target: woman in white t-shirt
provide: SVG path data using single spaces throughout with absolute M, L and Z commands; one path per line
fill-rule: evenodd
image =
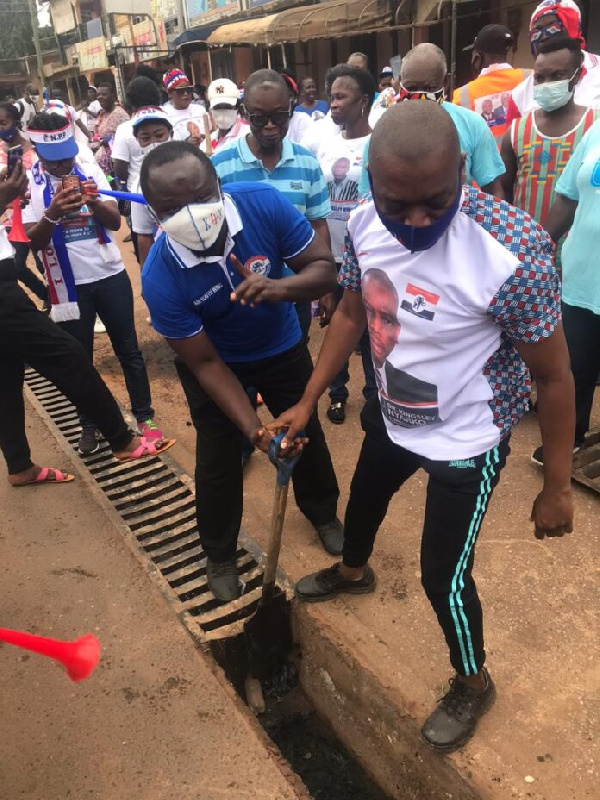
M 173 69 L 163 75 L 163 83 L 170 100 L 161 107 L 166 112 L 173 127 L 173 136 L 174 140 L 187 141 L 199 147 L 205 135 L 204 120 L 206 111 L 204 107 L 193 102 L 193 86 L 185 73 L 178 69 Z
M 39 160 L 32 168 L 30 183 L 30 202 L 23 212 L 23 222 L 33 249 L 37 250 L 43 262 L 49 286 L 52 319 L 78 340 L 93 361 L 94 324 L 97 313 L 105 325 L 114 351 L 121 365 L 135 418 L 141 435 L 147 440 L 162 440 L 162 433 L 155 423 L 148 377 L 136 336 L 132 288 L 116 242 L 111 234 L 120 228 L 120 217 L 116 202 L 101 191 L 111 190 L 106 177 L 97 163 L 80 162 L 77 147 L 67 119 L 55 112 L 37 114 L 30 122 L 29 132 Z M 89 455 L 99 449 L 95 423 L 83 414 L 80 418 L 82 428 L 78 449 L 81 455 Z
M 341 265 L 346 224 L 351 212 L 359 202 L 358 184 L 361 174 L 364 148 L 371 132 L 368 117 L 375 91 L 375 85 L 372 76 L 364 70 L 343 63 L 330 70 L 327 77 L 327 84 L 330 89 L 332 122 L 344 129 L 323 140 L 316 154 L 329 190 L 332 212 L 328 220 L 334 257 L 337 263 Z
M 371 132 L 368 119 L 375 93 L 375 81 L 366 70 L 342 63 L 327 73 L 326 84 L 329 90 L 331 119 L 333 123 L 342 127 L 341 131 L 326 138 L 318 148 L 317 157 L 326 181 L 332 210 L 327 220 L 331 238 L 332 251 L 338 268 L 341 264 L 347 223 L 351 212 L 358 204 L 360 197 L 358 188 L 362 167 L 364 149 Z M 326 415 L 335 424 L 342 424 L 345 419 L 345 406 L 348 396 L 347 384 L 349 379 L 347 363 L 332 383 L 329 391 L 331 403 Z M 370 351 L 368 334 L 366 330 L 360 343 L 365 379 L 363 394 L 366 399 L 377 391 Z M 341 299 L 341 290 L 334 303 L 329 298 L 327 311 L 333 312 L 334 305 Z

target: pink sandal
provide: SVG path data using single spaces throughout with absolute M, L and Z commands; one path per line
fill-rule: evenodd
M 115 456 L 119 462 L 124 462 L 135 461 L 135 460 L 160 454 L 171 448 L 176 443 L 175 439 L 156 441 L 151 441 L 142 436 L 141 443 L 135 450 L 131 452 L 127 458 L 119 458 Z
M 35 485 L 53 485 L 71 482 L 75 480 L 75 476 L 68 473 L 63 473 L 60 469 L 48 467 L 42 467 L 35 479 L 26 482 L 10 484 L 15 488 L 20 488 Z

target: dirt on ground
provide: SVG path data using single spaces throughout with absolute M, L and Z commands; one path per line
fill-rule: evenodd
M 472 743 L 452 759 L 486 797 L 543 800 L 579 800 L 598 797 L 600 706 L 598 539 L 600 496 L 576 486 L 576 531 L 563 539 L 536 541 L 529 519 L 533 499 L 541 488 L 541 472 L 530 463 L 530 454 L 541 441 L 536 415 L 530 414 L 520 423 L 511 440 L 512 454 L 490 507 L 478 544 L 475 574 L 480 588 L 486 621 L 488 663 L 498 686 L 498 699 Z M 426 485 L 423 474 L 417 474 L 398 493 L 381 528 L 372 562 L 379 580 L 377 593 L 361 598 L 341 599 L 309 609 L 315 624 L 334 629 L 384 685 L 410 700 L 409 712 L 422 722 L 442 693 L 450 674 L 444 642 L 420 586 L 419 543 Z M 173 354 L 147 322 L 148 313 L 138 293 L 136 316 L 138 334 L 148 368 L 158 420 L 166 433 L 179 439 L 171 454 L 192 475 L 196 442 L 187 406 L 173 367 Z M 352 356 L 348 418 L 343 426 L 333 426 L 325 419 L 326 399 L 321 403 L 321 416 L 341 487 L 340 512 L 342 516 L 362 436 L 358 416 L 362 406 L 360 358 Z M 317 541 L 315 533 L 291 501 L 286 522 L 282 566 L 293 580 L 332 562 Z M 274 474 L 266 459 L 259 453 L 254 455 L 246 472 L 244 528 L 264 545 L 271 510 Z M 96 336 L 96 364 L 119 400 L 127 405 L 123 378 L 106 336 Z M 128 245 L 122 247 L 134 286 L 139 288 L 139 272 Z M 323 333 L 313 324 L 310 347 L 314 355 L 318 350 Z M 593 422 L 600 422 L 597 403 Z

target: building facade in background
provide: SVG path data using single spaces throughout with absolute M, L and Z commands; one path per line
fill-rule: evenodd
M 162 72 L 174 66 L 185 69 L 194 83 L 207 85 L 214 78 L 227 77 L 241 84 L 251 72 L 260 67 L 290 68 L 298 79 L 308 75 L 315 79 L 323 97 L 326 70 L 358 50 L 367 54 L 375 77 L 393 56 L 403 55 L 416 43 L 430 40 L 442 48 L 451 64 L 452 48 L 451 3 L 438 0 L 330 0 L 310 4 L 296 0 L 50 0 L 50 9 L 58 47 L 44 55 L 45 82 L 39 79 L 34 56 L 0 63 L 0 91 L 11 86 L 18 95 L 27 81 L 60 87 L 73 105 L 77 105 L 89 83 L 112 79 L 121 97 L 139 62 L 147 62 Z M 515 37 L 512 65 L 531 68 L 533 62 L 528 39 L 529 20 L 538 0 L 463 0 L 458 3 L 457 37 L 454 48 L 457 86 L 471 80 L 470 53 L 463 52 L 481 27 L 491 22 L 501 22 L 511 29 Z M 592 5 L 600 0 L 578 0 L 583 12 L 584 27 L 590 52 L 600 52 L 600 13 L 591 14 Z

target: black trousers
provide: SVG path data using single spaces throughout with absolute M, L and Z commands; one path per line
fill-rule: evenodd
M 600 370 L 600 316 L 584 308 L 562 304 L 562 316 L 565 335 L 567 341 L 575 386 L 576 419 L 575 436 L 575 444 L 578 446 L 582 444 L 590 426 L 590 419 L 593 403 L 596 384 Z
M 114 450 L 121 450 L 130 443 L 132 436 L 112 395 L 92 365 L 80 344 L 45 315 L 38 311 L 18 284 L 15 265 L 12 259 L 0 261 L 0 447 L 7 463 L 9 474 L 16 474 L 29 468 L 32 464 L 30 451 L 25 432 L 25 412 L 23 394 L 24 370 L 27 363 L 50 381 L 72 402 L 93 420 Z
M 48 291 L 43 281 L 27 265 L 27 258 L 29 253 L 32 252 L 37 268 L 39 273 L 44 274 L 43 266 L 36 252 L 31 250 L 29 243 L 13 243 L 15 254 L 15 264 L 17 271 L 18 280 L 22 283 L 40 299 L 46 304 L 48 301 Z
M 197 522 L 204 551 L 212 561 L 222 562 L 235 556 L 243 508 L 242 433 L 207 395 L 182 360 L 176 358 L 176 367 L 189 404 L 192 420 L 197 432 L 196 467 L 195 473 Z M 316 525 L 332 521 L 336 516 L 339 491 L 329 452 L 316 411 L 307 425 L 306 432 L 310 440 L 295 468 L 292 479 L 297 505 L 310 522 Z M 262 395 L 269 410 L 275 417 L 300 400 L 312 371 L 312 361 L 305 344 L 300 344 L 289 351 L 260 361 L 228 364 L 244 388 L 254 387 Z
M 97 314 L 105 326 L 113 348 L 122 368 L 131 404 L 131 410 L 139 423 L 155 416 L 151 403 L 151 392 L 146 368 L 138 343 L 134 317 L 134 303 L 132 285 L 125 269 L 104 279 L 77 286 L 77 300 L 80 312 L 80 319 L 61 323 L 61 327 L 77 339 L 88 353 L 89 359 L 93 363 L 94 337 L 94 325 Z M 82 424 L 88 424 L 85 413 L 80 411 Z
M 368 328 L 366 326 L 359 341 L 362 363 L 365 380 L 362 392 L 365 400 L 377 394 L 377 388 L 371 350 Z M 347 385 L 350 379 L 349 366 L 348 360 L 342 367 L 331 383 L 329 389 L 329 395 L 332 403 L 337 402 L 346 402 L 349 396 L 349 392 Z M 336 307 L 340 303 L 343 296 L 343 288 L 338 284 L 335 291 Z M 338 273 L 340 268 L 338 264 Z
M 446 638 L 453 667 L 461 675 L 477 674 L 485 662 L 482 611 L 472 571 L 474 560 L 474 547 L 493 492 L 510 451 L 508 439 L 503 440 L 497 447 L 472 459 L 444 462 L 425 459 L 393 443 L 388 437 L 377 398 L 370 398 L 363 409 L 362 420 L 365 436 L 353 479 L 346 513 L 343 563 L 350 567 L 358 567 L 366 564 L 372 552 L 377 531 L 387 513 L 388 505 L 393 495 L 420 467 L 429 474 L 424 523 L 421 544 L 421 566 L 422 584 Z

